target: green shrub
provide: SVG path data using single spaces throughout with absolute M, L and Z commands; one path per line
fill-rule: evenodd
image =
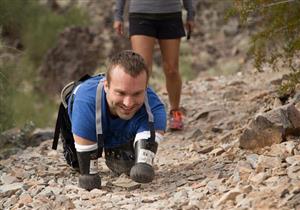
M 10 36 L 20 38 L 21 42 L 25 49 L 25 53 L 29 60 L 33 63 L 35 68 L 39 66 L 46 51 L 54 45 L 57 38 L 58 33 L 62 31 L 65 27 L 73 25 L 87 25 L 89 22 L 87 16 L 83 11 L 77 8 L 71 8 L 63 14 L 55 13 L 45 6 L 40 4 L 39 1 L 31 0 L 0 0 L 0 26 L 2 26 L 4 33 L 6 33 Z
M 22 43 L 24 43 L 25 48 L 27 52 L 26 54 L 31 62 L 34 64 L 34 67 L 38 67 L 41 63 L 43 57 L 48 49 L 54 46 L 57 39 L 58 33 L 68 26 L 75 25 L 84 25 L 87 23 L 87 19 L 84 15 L 80 10 L 74 8 L 63 15 L 59 15 L 48 10 L 36 8 L 33 9 L 37 11 L 31 16 L 27 20 L 26 25 L 22 37 Z
M 15 74 L 15 65 L 11 64 L 4 64 L 0 66 L 0 118 L 0 132 L 4 130 L 12 127 L 14 123 L 14 111 L 12 107 L 13 100 L 13 96 L 15 92 L 14 78 L 13 80 L 12 75 L 14 72 Z
M 52 125 L 55 119 L 55 113 L 57 109 L 57 106 L 53 99 L 41 94 L 36 91 L 33 91 L 32 84 L 22 80 L 22 67 L 17 65 L 13 61 L 2 63 L 0 67 L 0 133 L 5 130 L 10 128 L 14 126 L 23 127 L 25 123 L 33 121 L 33 123 L 40 127 Z
M 255 62 L 255 66 L 258 70 L 262 70 L 263 64 L 268 64 L 272 66 L 274 70 L 279 70 L 283 67 L 288 68 L 293 72 L 290 76 L 290 80 L 279 88 L 279 94 L 281 95 L 289 92 L 294 88 L 296 84 L 300 82 L 299 78 L 300 66 L 298 61 L 300 48 L 300 12 L 299 14 L 300 6 L 300 1 L 294 0 L 283 1 L 263 0 L 234 0 L 235 6 L 229 11 L 230 15 L 238 15 L 240 18 L 242 23 L 255 27 L 255 31 L 252 37 L 252 46 L 250 50 L 250 54 L 253 55 Z
M 295 92 L 296 85 L 300 83 L 300 71 L 295 71 L 297 72 L 292 72 L 288 75 L 286 80 L 284 80 L 282 84 L 278 87 L 278 91 L 277 91 L 279 98 L 287 98 L 294 94 Z
M 0 3 L 0 25 L 2 29 L 4 34 L 11 36 L 13 38 L 17 38 L 19 37 L 21 32 L 24 25 L 24 21 L 26 18 L 26 13 L 28 13 L 26 10 L 26 5 L 28 1 L 24 0 L 25 1 L 15 0 L 1 0 Z
M 53 125 L 57 106 L 53 99 L 46 95 L 43 95 L 33 88 L 38 74 L 38 69 L 48 49 L 55 45 L 59 33 L 69 26 L 84 26 L 90 23 L 86 14 L 78 8 L 73 7 L 61 14 L 52 11 L 44 5 L 40 4 L 40 1 L 34 0 L 0 0 L 0 32 L 7 39 L 16 40 L 20 40 L 22 47 L 22 52 L 17 55 L 18 58 L 9 63 L 3 63 L 1 59 L 1 49 L 0 53 L 0 132 L 15 125 L 21 127 L 27 122 L 31 121 L 38 126 L 46 126 Z M 9 49 L 10 47 L 2 43 L 0 47 Z
M 269 63 L 275 68 L 277 68 L 277 64 L 283 62 L 287 63 L 292 70 L 294 68 L 293 61 L 300 49 L 300 39 L 299 35 L 300 27 L 300 2 L 295 0 L 281 1 L 276 2 L 268 0 L 235 0 L 235 6 L 229 11 L 231 15 L 238 15 L 243 23 L 246 25 L 250 25 L 255 26 L 255 32 L 252 37 L 252 45 L 251 52 L 254 56 L 256 68 L 260 69 L 264 63 Z

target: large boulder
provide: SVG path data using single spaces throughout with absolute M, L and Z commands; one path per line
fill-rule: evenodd
M 286 136 L 291 134 L 295 135 L 299 135 L 300 127 L 300 113 L 293 104 L 289 104 L 282 106 L 270 111 L 259 115 L 249 123 L 249 124 L 240 137 L 239 142 L 241 148 L 246 149 L 251 149 L 260 148 L 274 144 L 279 143 L 285 140 Z

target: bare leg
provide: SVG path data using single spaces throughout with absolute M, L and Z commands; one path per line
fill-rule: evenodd
M 182 86 L 182 81 L 181 76 L 179 72 L 179 57 L 180 39 L 166 39 L 162 40 L 159 40 L 159 43 L 162 54 L 163 66 L 166 82 L 166 87 L 168 94 L 170 105 L 170 110 L 175 110 L 179 109 L 180 103 L 181 90 Z
M 138 53 L 145 59 L 146 65 L 147 65 L 151 76 L 152 68 L 152 60 L 153 50 L 155 43 L 156 39 L 152 37 L 148 36 L 140 35 L 134 35 L 130 37 L 131 41 L 131 45 L 133 50 Z

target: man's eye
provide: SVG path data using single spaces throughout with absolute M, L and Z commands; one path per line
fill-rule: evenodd
M 142 93 L 136 93 L 135 92 L 134 97 L 138 97 L 142 95 Z
M 119 96 L 124 96 L 125 94 L 121 92 L 117 92 L 115 93 Z

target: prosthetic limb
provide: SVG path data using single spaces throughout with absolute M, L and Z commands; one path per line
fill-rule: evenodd
M 130 175 L 131 179 L 137 182 L 142 183 L 147 183 L 151 182 L 154 178 L 155 172 L 154 174 L 153 164 L 154 158 L 157 151 L 158 144 L 154 141 L 151 141 L 147 139 L 141 139 L 137 141 L 136 141 L 134 146 L 135 152 L 135 165 L 131 168 Z
M 98 172 L 98 151 L 97 144 L 91 145 L 79 145 L 75 143 L 75 147 L 76 147 L 79 166 L 80 171 L 79 182 L 79 187 L 83 188 L 87 190 L 91 190 L 95 188 L 100 188 L 101 186 L 101 179 Z

